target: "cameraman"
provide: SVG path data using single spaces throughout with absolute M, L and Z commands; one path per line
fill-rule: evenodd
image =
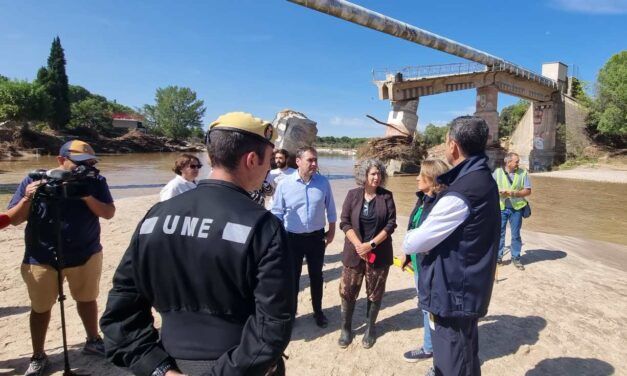
M 104 355 L 104 346 L 98 331 L 98 311 L 96 299 L 99 293 L 99 284 L 102 268 L 102 247 L 100 243 L 100 230 L 99 217 L 109 219 L 114 216 L 115 206 L 105 178 L 96 173 L 95 176 L 82 178 L 78 183 L 84 185 L 84 197 L 63 199 L 54 204 L 59 211 L 62 225 L 63 253 L 63 273 L 68 282 L 71 294 L 77 304 L 77 310 L 86 331 L 87 339 L 82 351 L 85 354 Z M 33 354 L 25 376 L 42 375 L 48 361 L 44 349 L 45 338 L 51 315 L 51 310 L 58 297 L 57 262 L 55 255 L 57 248 L 57 230 L 54 209 L 49 202 L 40 199 L 40 194 L 45 194 L 47 180 L 34 180 L 28 175 L 18 187 L 8 206 L 12 224 L 17 225 L 28 220 L 25 232 L 26 238 L 25 254 L 21 268 L 21 274 L 26 284 L 31 303 L 30 326 Z M 81 164 L 96 172 L 94 165 L 98 162 L 91 146 L 82 141 L 75 140 L 65 143 L 61 148 L 57 160 L 59 165 L 55 170 L 74 172 Z

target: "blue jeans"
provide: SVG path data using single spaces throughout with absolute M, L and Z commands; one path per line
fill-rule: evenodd
M 503 255 L 507 222 L 509 221 L 511 233 L 511 253 L 512 259 L 519 259 L 520 257 L 522 245 L 520 233 L 522 222 L 522 210 L 515 210 L 511 208 L 506 208 L 501 211 L 501 234 L 498 255 L 500 259 Z
M 433 353 L 433 348 L 431 338 L 431 332 L 429 324 L 429 312 L 422 310 L 423 316 L 423 330 L 424 328 L 423 345 L 422 347 L 425 353 Z M 418 272 L 415 272 L 414 274 L 416 290 L 419 297 L 418 288 Z M 418 303 L 418 309 L 420 306 Z

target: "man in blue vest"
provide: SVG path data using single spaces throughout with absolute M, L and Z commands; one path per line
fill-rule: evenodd
M 500 232 L 500 214 L 498 189 L 487 164 L 488 158 L 484 153 L 488 136 L 488 126 L 482 118 L 471 116 L 454 118 L 446 137 L 446 158 L 453 168 L 437 178 L 438 183 L 449 186 L 437 195 L 436 202 L 424 223 L 418 228 L 408 232 L 404 241 L 403 248 L 406 254 L 424 253 L 421 263 L 421 272 L 419 278 L 419 297 L 421 308 L 429 313 L 429 323 L 432 339 L 434 358 L 434 366 L 427 375 L 481 375 L 480 362 L 478 356 L 478 319 L 486 315 L 493 287 Z
M 531 184 L 527 171 L 519 168 L 519 163 L 520 159 L 517 153 L 509 152 L 504 159 L 505 168 L 498 168 L 494 171 L 493 176 L 498 185 L 500 202 L 501 218 L 501 235 L 497 261 L 500 266 L 503 255 L 507 222 L 509 221 L 511 233 L 511 256 L 513 265 L 520 270 L 524 270 L 524 267 L 520 260 L 522 243 L 520 233 L 522 225 L 524 211 L 528 204 L 525 198 L 531 194 Z

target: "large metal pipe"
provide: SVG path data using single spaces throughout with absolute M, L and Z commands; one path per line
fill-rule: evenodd
M 287 0 L 293 3 L 303 6 L 385 33 L 428 47 L 435 49 L 485 65 L 494 70 L 503 70 L 541 83 L 556 90 L 558 84 L 554 81 L 492 55 L 430 32 L 349 2 L 342 0 Z

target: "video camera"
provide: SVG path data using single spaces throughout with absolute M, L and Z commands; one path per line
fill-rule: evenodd
M 35 181 L 42 180 L 46 182 L 40 186 L 35 194 L 36 198 L 56 198 L 73 199 L 84 197 L 89 195 L 89 179 L 95 179 L 99 174 L 99 170 L 93 166 L 85 165 L 80 165 L 71 171 L 55 169 L 51 170 L 38 169 L 31 172 L 27 175 Z

